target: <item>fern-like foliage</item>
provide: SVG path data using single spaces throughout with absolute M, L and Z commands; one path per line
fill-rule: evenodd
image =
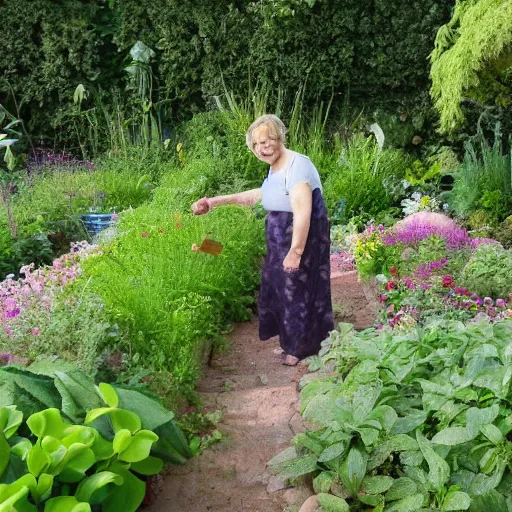
M 503 105 L 512 104 L 512 2 L 508 0 L 457 0 L 452 19 L 438 30 L 434 49 L 430 56 L 432 85 L 431 92 L 436 107 L 440 115 L 440 131 L 446 133 L 454 131 L 464 119 L 461 103 L 464 98 L 472 98 L 481 102 L 491 102 Z

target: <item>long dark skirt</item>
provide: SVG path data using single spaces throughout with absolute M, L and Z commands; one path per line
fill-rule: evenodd
M 288 212 L 269 212 L 266 219 L 266 231 L 267 253 L 263 266 L 259 302 L 259 337 L 264 341 L 279 334 L 281 347 L 286 353 L 301 359 L 317 353 L 322 342 L 334 328 L 330 283 L 330 235 L 326 207 L 320 190 L 313 190 L 313 207 L 308 238 L 298 271 L 293 273 L 284 272 L 283 261 L 291 246 L 293 227 L 293 214 Z

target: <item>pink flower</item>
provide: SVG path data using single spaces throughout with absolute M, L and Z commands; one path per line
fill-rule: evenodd
M 11 297 L 5 300 L 4 305 L 7 310 L 12 310 L 16 308 L 17 304 L 15 299 Z
M 36 327 L 35 327 L 31 330 L 31 334 L 34 336 L 39 336 L 40 334 L 40 329 Z
M 506 307 L 506 303 L 505 300 L 500 298 L 496 300 L 496 307 L 500 308 L 504 308 Z

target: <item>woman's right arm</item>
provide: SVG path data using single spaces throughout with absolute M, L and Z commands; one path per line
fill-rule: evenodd
M 192 210 L 195 215 L 200 215 L 206 213 L 216 206 L 228 204 L 236 204 L 246 206 L 254 206 L 262 199 L 261 188 L 260 188 L 238 193 L 210 198 L 204 197 L 192 205 Z

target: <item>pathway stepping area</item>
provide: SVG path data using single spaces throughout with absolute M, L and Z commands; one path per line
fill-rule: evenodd
M 281 364 L 277 338 L 262 343 L 258 338 L 257 318 L 250 322 L 239 324 L 229 336 L 230 348 L 227 353 L 213 358 L 198 386 L 205 407 L 210 410 L 221 409 L 225 415 L 218 426 L 225 438 L 200 456 L 179 467 L 173 467 L 165 478 L 164 489 L 151 506 L 146 508 L 147 512 L 295 512 L 313 492 L 305 485 L 289 488 L 267 472 L 266 464 L 271 458 L 288 446 L 291 438 L 303 428 L 298 408 L 299 402 L 297 383 L 307 370 L 305 364 L 290 368 Z M 354 272 L 332 275 L 332 294 L 336 320 L 352 322 L 358 330 L 374 323 L 374 309 L 368 302 Z

